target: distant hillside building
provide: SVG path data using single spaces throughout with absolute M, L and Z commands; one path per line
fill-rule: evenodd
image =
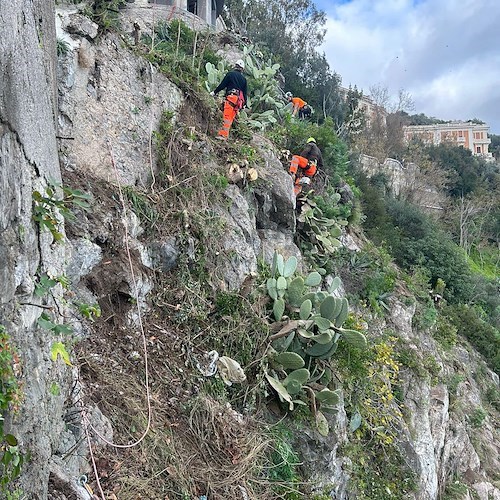
M 378 104 L 369 96 L 363 96 L 360 100 L 359 107 L 363 110 L 368 121 L 369 124 L 377 120 L 381 121 L 382 125 L 386 125 L 386 120 L 388 113 L 386 109 L 382 106 Z
M 359 100 L 357 109 L 363 112 L 365 117 L 368 124 L 372 123 L 376 121 L 380 121 L 382 125 L 386 125 L 386 120 L 388 113 L 386 109 L 382 106 L 375 103 L 375 102 L 371 97 L 363 94 Z M 340 92 L 343 98 L 343 99 L 347 99 L 348 94 L 350 89 L 344 87 L 340 87 Z
M 487 159 L 493 159 L 492 153 L 488 152 L 488 146 L 492 140 L 488 138 L 489 126 L 485 124 L 478 124 L 470 122 L 455 121 L 448 123 L 442 124 L 407 126 L 404 127 L 404 137 L 407 142 L 416 138 L 420 139 L 426 144 L 432 144 L 437 145 L 445 142 L 455 144 L 470 150 L 474 155 L 483 157 Z

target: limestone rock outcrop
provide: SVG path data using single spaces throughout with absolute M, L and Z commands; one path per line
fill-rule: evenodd
M 61 285 L 54 287 L 50 296 L 40 298 L 34 295 L 36 282 L 42 273 L 55 277 L 64 274 L 65 246 L 53 244 L 51 233 L 42 231 L 32 219 L 33 191 L 44 193 L 48 182 L 61 183 L 57 145 L 56 42 L 53 6 L 51 2 L 14 0 L 0 5 L 0 25 L 2 29 L 0 40 L 0 62 L 2 69 L 0 76 L 0 257 L 0 321 L 18 352 L 22 363 L 22 390 L 24 397 L 19 415 L 7 415 L 5 430 L 18 437 L 20 451 L 31 455 L 30 467 L 24 468 L 19 487 L 27 498 L 47 499 L 48 480 L 52 465 L 52 457 L 59 448 L 61 434 L 65 428 L 64 413 L 65 400 L 70 391 L 73 375 L 62 362 L 53 362 L 50 357 L 51 346 L 55 339 L 52 333 L 39 327 L 37 321 L 46 308 L 57 308 L 64 313 Z M 50 387 L 59 387 L 59 391 L 50 391 Z

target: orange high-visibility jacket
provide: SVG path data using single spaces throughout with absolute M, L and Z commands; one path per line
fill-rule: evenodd
M 302 190 L 301 178 L 304 176 L 311 178 L 315 175 L 317 168 L 315 164 L 310 162 L 308 159 L 299 155 L 293 155 L 290 166 L 289 171 L 291 173 L 295 176 L 294 188 L 294 192 L 297 197 Z
M 300 109 L 306 105 L 306 101 L 298 97 L 293 97 L 291 100 L 291 101 L 293 105 L 294 109 Z
M 313 177 L 317 170 L 316 163 L 310 163 L 309 159 L 306 158 L 299 155 L 293 155 L 290 165 L 289 172 L 300 177 L 305 174 L 308 177 Z M 302 170 L 298 171 L 299 167 Z

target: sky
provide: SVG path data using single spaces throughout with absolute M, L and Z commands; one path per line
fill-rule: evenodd
M 319 50 L 325 52 L 331 68 L 342 76 L 342 86 L 357 85 L 367 95 L 372 86 L 386 87 L 395 99 L 402 88 L 412 96 L 415 107 L 409 114 L 421 113 L 445 120 L 465 120 L 477 118 L 490 125 L 490 133 L 500 134 L 500 0 L 314 0 L 316 6 L 327 14 L 325 42 Z

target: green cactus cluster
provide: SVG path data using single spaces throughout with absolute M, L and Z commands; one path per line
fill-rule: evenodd
M 297 219 L 299 223 L 302 223 L 302 231 L 306 233 L 307 237 L 307 241 L 310 246 L 309 252 L 312 258 L 320 264 L 340 247 L 341 243 L 338 239 L 342 233 L 342 227 L 347 226 L 348 221 L 344 219 L 333 219 L 324 216 L 323 212 L 310 195 L 304 194 L 305 200 L 301 207 L 301 211 Z M 333 203 L 340 201 L 340 194 L 335 193 L 331 201 Z
M 358 348 L 366 348 L 366 337 L 360 332 L 342 327 L 348 315 L 349 304 L 347 298 L 340 298 L 333 295 L 341 283 L 340 278 L 335 277 L 325 291 L 321 289 L 322 277 L 317 271 L 310 272 L 306 277 L 296 276 L 297 260 L 293 255 L 286 260 L 283 256 L 275 252 L 270 277 L 266 284 L 267 291 L 273 302 L 273 318 L 278 322 L 283 321 L 286 310 L 288 320 L 274 337 L 269 354 L 270 369 L 266 374 L 267 379 L 282 401 L 288 402 L 291 411 L 296 404 L 307 404 L 299 397 L 303 394 L 314 395 L 314 408 L 317 404 L 322 411 L 335 411 L 335 407 L 340 401 L 340 390 L 332 391 L 325 386 L 331 381 L 331 372 L 328 367 L 328 361 L 337 349 L 338 343 L 341 339 Z M 317 417 L 318 430 L 323 431 L 327 424 L 325 418 Z
M 253 55 L 253 46 L 244 47 L 243 59 L 245 63 L 245 72 L 248 77 L 250 91 L 247 103 L 248 108 L 252 110 L 250 114 L 244 109 L 239 112 L 240 119 L 244 120 L 251 128 L 263 130 L 269 126 L 277 122 L 284 105 L 280 97 L 280 90 L 278 82 L 275 77 L 280 67 L 279 64 L 260 62 L 258 58 Z M 227 70 L 227 66 L 221 61 L 217 66 L 209 62 L 205 66 L 207 74 L 207 79 L 205 82 L 205 86 L 208 91 L 214 90 L 224 76 Z
M 205 82 L 205 86 L 208 92 L 214 90 L 223 78 L 227 71 L 227 67 L 223 61 L 219 61 L 216 67 L 211 61 L 206 63 L 205 67 L 207 74 L 207 79 Z
M 245 109 L 242 112 L 243 117 L 247 118 L 250 127 L 263 130 L 269 126 L 275 124 L 283 111 L 284 105 L 281 96 L 281 91 L 276 76 L 281 65 L 270 62 L 260 61 L 258 57 L 254 57 L 253 52 L 253 46 L 249 46 L 244 49 L 245 70 L 249 75 L 249 85 L 252 90 L 251 95 L 249 99 L 248 106 L 252 111 L 251 115 L 247 116 Z

